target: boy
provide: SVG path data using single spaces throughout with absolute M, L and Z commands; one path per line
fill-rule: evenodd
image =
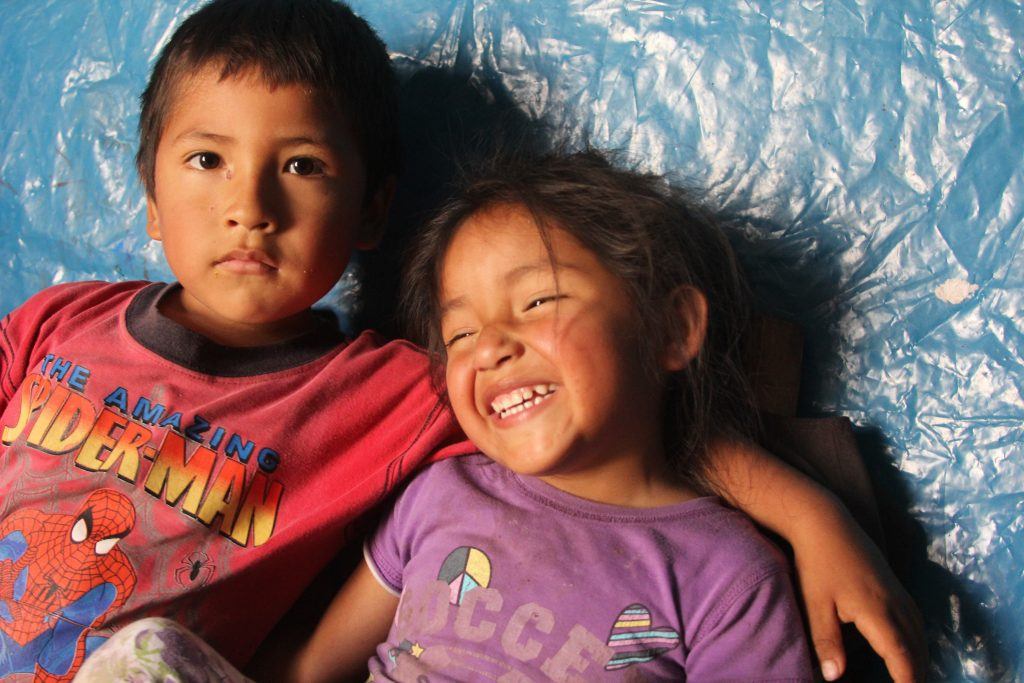
M 69 679 L 109 631 L 147 614 L 169 616 L 199 633 L 236 665 L 242 665 L 295 598 L 347 539 L 352 522 L 426 460 L 470 451 L 429 385 L 424 354 L 405 342 L 386 343 L 370 332 L 346 344 L 333 320 L 309 309 L 340 276 L 353 249 L 376 243 L 397 168 L 394 93 L 387 53 L 371 29 L 346 7 L 327 0 L 215 0 L 185 21 L 163 51 L 143 96 L 138 163 L 147 194 L 147 232 L 161 243 L 178 283 L 74 283 L 45 290 L 0 323 L 0 603 L 0 675 L 34 671 L 39 679 Z M 876 571 L 843 596 L 839 579 L 815 584 L 828 606 L 867 594 L 888 577 Z M 752 499 L 749 512 L 769 526 L 792 531 L 793 511 Z M 813 506 L 829 500 L 783 474 L 771 474 L 778 486 L 796 487 Z M 830 538 L 862 567 L 871 561 Z M 740 457 L 736 463 L 737 481 L 752 465 Z M 753 454 L 755 464 L 776 473 L 775 465 Z M 899 645 L 899 634 L 887 633 L 883 644 Z M 874 624 L 895 628 L 885 615 Z M 841 663 L 841 648 L 827 651 Z M 833 612 L 829 634 L 838 633 Z
M 245 662 L 270 628 L 341 545 L 348 525 L 429 456 L 468 450 L 458 433 L 427 382 L 425 355 L 405 342 L 386 344 L 370 333 L 345 346 L 334 320 L 309 309 L 340 277 L 353 248 L 373 245 L 379 234 L 398 161 L 393 83 L 386 51 L 368 26 L 343 6 L 324 1 L 301 3 L 225 1 L 208 6 L 184 23 L 160 58 L 143 99 L 139 169 L 147 191 L 148 234 L 160 241 L 180 285 L 77 283 L 46 289 L 3 322 L 0 408 L 4 462 L 0 478 L 0 675 L 27 671 L 70 678 L 97 641 L 97 630 L 155 612 L 173 617 L 199 631 L 233 662 Z

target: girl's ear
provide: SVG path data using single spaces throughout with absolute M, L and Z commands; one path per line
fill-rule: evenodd
M 707 299 L 701 291 L 689 285 L 681 285 L 672 294 L 669 301 L 669 309 L 666 313 L 673 318 L 669 327 L 670 335 L 663 350 L 661 360 L 662 368 L 669 373 L 683 370 L 698 354 L 704 342 L 707 329 L 708 315 Z
M 356 248 L 363 250 L 373 249 L 377 246 L 382 238 L 389 208 L 396 190 L 396 177 L 392 175 L 384 179 L 363 210 L 362 221 L 357 235 Z
M 159 225 L 159 219 L 155 201 L 153 197 L 147 194 L 146 199 L 146 231 L 150 238 L 156 240 L 161 240 L 161 233 Z

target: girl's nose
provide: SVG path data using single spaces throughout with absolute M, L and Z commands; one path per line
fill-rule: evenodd
M 278 222 L 275 210 L 275 193 L 270 174 L 256 169 L 250 170 L 241 169 L 228 172 L 228 184 L 230 188 L 230 199 L 224 215 L 226 227 L 240 227 L 251 230 L 271 231 L 277 228 Z
M 478 332 L 474 352 L 474 361 L 477 370 L 487 370 L 496 369 L 522 355 L 523 351 L 523 344 L 501 326 L 487 325 Z

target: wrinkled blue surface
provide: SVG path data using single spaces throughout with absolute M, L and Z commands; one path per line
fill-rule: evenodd
M 1024 328 L 1024 221 L 1024 15 L 1020 3 L 1003 0 L 732 0 L 658 1 L 357 0 L 353 7 L 375 25 L 393 52 L 415 63 L 470 67 L 506 88 L 525 110 L 600 145 L 622 148 L 643 165 L 707 190 L 713 203 L 748 222 L 744 254 L 764 304 L 800 321 L 809 334 L 803 410 L 848 415 L 858 424 L 886 504 L 906 516 L 905 538 L 889 536 L 897 545 L 920 546 L 921 558 L 908 560 L 909 584 L 928 616 L 934 677 L 945 680 L 1019 680 L 1024 673 Z M 159 46 L 196 3 L 190 0 L 78 1 L 0 2 L 0 313 L 7 312 L 33 292 L 54 283 L 89 278 L 168 278 L 158 248 L 145 237 L 143 195 L 133 171 L 138 96 Z M 334 296 L 350 296 L 351 282 Z

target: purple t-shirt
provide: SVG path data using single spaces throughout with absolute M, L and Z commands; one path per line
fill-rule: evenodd
M 367 546 L 367 562 L 386 588 L 402 597 L 388 639 L 369 663 L 374 681 L 467 680 L 531 681 L 672 680 L 812 681 L 809 654 L 785 561 L 744 516 L 707 497 L 652 510 L 626 508 L 582 500 L 532 478 L 520 476 L 482 456 L 466 456 L 435 464 L 413 480 Z

